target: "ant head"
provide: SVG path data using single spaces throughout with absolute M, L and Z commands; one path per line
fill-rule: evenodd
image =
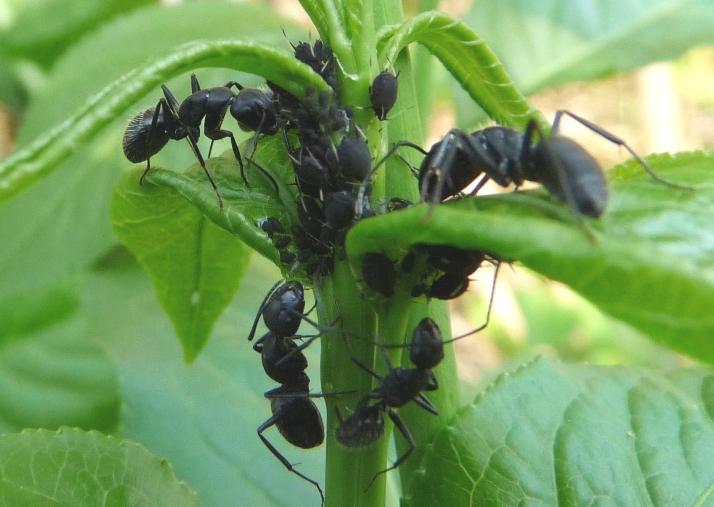
M 301 323 L 301 316 L 305 306 L 304 289 L 301 283 L 297 281 L 287 282 L 278 288 L 272 295 L 263 310 L 263 317 L 266 327 L 278 336 L 286 337 L 295 335 Z
M 256 132 L 267 135 L 275 135 L 278 131 L 278 127 L 277 116 L 272 101 L 272 93 L 253 88 L 245 88 L 240 91 L 232 102 L 230 110 L 231 114 L 237 121 L 242 130 Z
M 410 351 L 410 358 L 413 364 L 421 369 L 430 369 L 436 367 L 444 358 L 443 338 L 439 328 L 435 321 L 428 317 L 421 320 L 414 331 Z

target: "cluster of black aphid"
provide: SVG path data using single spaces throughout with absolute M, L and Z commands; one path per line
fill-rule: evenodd
M 270 81 L 267 85 L 273 90 L 278 116 L 283 119 L 283 133 L 286 149 L 292 163 L 299 195 L 297 206 L 299 222 L 289 227 L 297 253 L 281 251 L 281 261 L 287 263 L 296 262 L 304 266 L 308 276 L 318 272 L 324 275 L 332 271 L 336 254 L 340 255 L 346 233 L 355 220 L 355 199 L 361 183 L 371 170 L 371 155 L 367 143 L 361 136 L 360 129 L 353 124 L 351 108 L 340 106 L 337 97 L 337 80 L 333 53 L 329 47 L 318 40 L 313 45 L 303 42 L 293 46 L 295 57 L 319 73 L 332 89 L 318 92 L 307 88 L 305 100 L 299 100 Z M 361 216 L 370 214 L 367 206 Z M 264 221 L 261 227 L 268 232 Z M 342 138 L 336 144 L 335 136 Z

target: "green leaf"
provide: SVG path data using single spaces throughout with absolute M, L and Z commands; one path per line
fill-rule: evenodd
M 0 436 L 0 505 L 11 507 L 95 507 L 101 505 L 109 506 L 184 507 L 201 505 L 197 495 L 182 482 L 178 482 L 169 463 L 153 455 L 145 448 L 134 442 L 122 441 L 93 432 L 86 433 L 80 430 L 65 428 L 55 432 L 40 430 L 28 430 L 21 433 Z
M 714 374 L 705 368 L 678 369 L 666 372 L 631 368 L 566 365 L 538 359 L 516 371 L 500 377 L 452 420 L 450 427 L 437 436 L 427 451 L 412 492 L 411 506 L 444 505 L 458 506 L 583 505 L 711 505 L 714 501 L 714 468 L 710 459 L 714 452 L 714 427 L 711 410 L 714 399 Z
M 149 3 L 153 0 L 96 0 L 89 3 L 82 0 L 70 0 L 38 1 L 25 1 L 23 7 L 15 15 L 12 27 L 3 34 L 0 51 L 20 57 L 33 59 L 47 67 L 51 64 L 69 47 L 85 33 L 118 14 L 125 13 L 142 5 Z
M 537 118 L 545 128 L 549 128 L 549 124 L 518 90 L 495 55 L 482 38 L 463 23 L 443 13 L 433 11 L 419 14 L 399 27 L 388 30 L 378 41 L 380 62 L 394 61 L 401 50 L 412 42 L 418 42 L 436 56 L 479 106 L 499 123 L 524 130 L 530 118 Z
M 108 267 L 85 275 L 83 299 L 84 315 L 94 328 L 103 330 L 102 339 L 117 361 L 122 380 L 124 403 L 122 426 L 124 436 L 137 441 L 170 460 L 178 476 L 198 492 L 205 507 L 263 506 L 268 507 L 315 507 L 319 505 L 319 496 L 313 486 L 287 471 L 258 438 L 255 430 L 271 416 L 270 402 L 262 396 L 264 392 L 277 386 L 263 371 L 260 357 L 246 339 L 261 300 L 280 275 L 274 266 L 259 256 L 254 258 L 235 299 L 218 320 L 210 341 L 195 362 L 188 366 L 181 361 L 182 353 L 173 332 L 156 300 L 149 278 L 136 264 Z M 298 470 L 323 484 L 325 460 L 324 446 L 308 451 L 289 446 L 274 427 L 265 431 L 265 435 Z M 319 392 L 319 343 L 306 348 L 313 391 Z M 324 415 L 322 400 L 314 400 Z M 265 333 L 262 321 L 257 332 Z
M 167 188 L 150 185 L 140 186 L 139 181 L 144 167 L 136 167 L 125 173 L 113 193 L 111 213 L 114 231 L 152 277 L 158 300 L 170 317 L 183 347 L 186 362 L 192 362 L 204 346 L 216 320 L 235 295 L 248 264 L 252 250 L 248 248 L 235 236 L 213 224 L 183 197 Z
M 0 202 L 5 201 L 45 176 L 76 151 L 78 145 L 89 140 L 138 99 L 171 77 L 198 67 L 228 67 L 248 70 L 275 82 L 300 98 L 309 85 L 320 91 L 329 87 L 314 71 L 285 51 L 280 51 L 253 43 L 226 41 L 221 42 L 199 41 L 181 46 L 162 58 L 155 59 L 144 67 L 132 70 L 87 100 L 83 107 L 70 118 L 25 148 L 0 162 Z
M 110 123 L 96 131 L 91 141 L 65 146 L 75 155 L 61 165 L 48 167 L 51 172 L 44 180 L 0 207 L 0 235 L 3 247 L 0 252 L 0 296 L 13 293 L 17 288 L 41 285 L 60 274 L 86 266 L 118 243 L 109 223 L 109 203 L 112 190 L 122 171 L 128 164 L 121 150 L 122 135 L 133 112 L 155 105 L 161 94 L 158 86 L 146 89 L 150 96 L 138 95 L 126 110 L 113 110 L 102 120 Z M 85 37 L 56 63 L 43 88 L 34 95 L 23 121 L 18 143 L 28 147 L 54 125 L 60 125 L 82 107 L 88 97 L 95 95 L 130 69 L 146 65 L 151 55 L 162 55 L 179 45 L 192 40 L 247 39 L 267 42 L 289 51 L 281 27 L 285 27 L 289 38 L 304 33 L 266 7 L 220 2 L 200 2 L 171 6 L 157 6 L 138 10 L 129 15 L 117 18 L 100 30 Z M 151 161 L 165 167 L 187 167 L 196 160 L 186 143 L 172 143 Z M 204 86 L 224 83 L 231 78 L 246 85 L 255 86 L 259 81 L 257 77 L 224 69 L 208 69 L 197 72 Z M 180 99 L 188 96 L 190 89 L 188 74 L 178 75 L 173 90 Z M 59 128 L 57 142 L 70 141 L 70 134 Z M 234 120 L 229 117 L 224 126 L 239 133 Z M 232 66 L 231 54 L 225 54 L 226 66 Z M 106 101 L 100 101 L 97 106 L 107 105 L 112 96 L 110 92 Z M 229 146 L 217 144 L 216 148 L 219 152 Z M 202 149 L 207 154 L 208 143 Z
M 637 163 L 630 162 L 614 171 L 609 207 L 600 220 L 587 220 L 587 225 L 596 235 L 598 244 L 593 244 L 576 224 L 569 209 L 535 193 L 522 192 L 495 196 L 472 198 L 432 207 L 424 205 L 362 221 L 349 232 L 346 244 L 349 257 L 358 264 L 366 252 L 394 252 L 417 243 L 447 244 L 490 251 L 505 259 L 518 260 L 528 267 L 551 278 L 566 283 L 605 312 L 634 326 L 661 343 L 706 362 L 714 362 L 714 348 L 710 345 L 714 327 L 711 304 L 714 299 L 714 231 L 710 218 L 713 214 L 714 190 L 711 180 L 712 154 L 696 152 L 651 156 L 646 159 L 652 168 L 665 178 L 695 186 L 696 192 L 674 189 L 655 183 Z
M 280 195 L 276 196 L 274 186 L 264 175 L 260 174 L 253 164 L 246 163 L 246 172 L 251 188 L 247 188 L 240 175 L 239 165 L 230 149 L 221 156 L 206 160 L 206 165 L 221 193 L 224 205 L 221 211 L 214 189 L 206 182 L 205 175 L 199 165 L 191 167 L 191 176 L 154 168 L 147 174 L 145 182 L 169 188 L 183 197 L 214 223 L 239 237 L 252 248 L 279 266 L 279 253 L 260 225 L 269 217 L 278 218 L 287 231 L 292 223 L 298 223 L 296 202 L 297 196 L 295 186 L 289 187 L 290 179 L 294 180 L 291 164 L 286 153 L 283 139 L 279 136 L 260 139 L 253 160 L 271 174 L 278 185 Z M 135 171 L 132 176 L 135 186 L 140 173 Z
M 120 401 L 118 376 L 114 364 L 107 355 L 105 349 L 90 339 L 86 323 L 78 316 L 79 300 L 76 284 L 65 281 L 32 291 L 17 293 L 0 301 L 0 432 L 16 431 L 28 427 L 56 428 L 62 425 L 80 426 L 87 429 L 114 430 L 118 422 Z
M 714 23 L 714 3 L 710 0 L 656 0 L 645 2 L 633 0 L 549 0 L 534 2 L 527 0 L 487 0 L 473 3 L 471 10 L 464 18 L 464 22 L 480 34 L 499 57 L 521 90 L 527 95 L 565 82 L 596 79 L 615 72 L 633 69 L 652 62 L 673 59 L 695 46 L 714 42 L 714 34 L 710 28 Z

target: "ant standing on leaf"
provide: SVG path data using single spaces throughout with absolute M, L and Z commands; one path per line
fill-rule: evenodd
M 694 190 L 690 187 L 670 182 L 659 177 L 637 153 L 622 139 L 583 118 L 566 110 L 558 110 L 555 116 L 550 135 L 546 135 L 535 119 L 530 120 L 523 134 L 509 127 L 493 126 L 469 134 L 458 129 L 451 129 L 442 140 L 436 143 L 427 151 L 408 141 L 399 141 L 373 169 L 365 181 L 401 146 L 413 147 L 426 155 L 418 171 L 419 191 L 423 202 L 437 203 L 458 195 L 477 178 L 481 177 L 469 195 L 475 195 L 489 179 L 501 186 L 506 187 L 513 183 L 517 187 L 528 181 L 540 183 L 548 192 L 570 207 L 576 219 L 583 227 L 582 216 L 599 218 L 605 210 L 609 197 L 607 182 L 603 171 L 595 159 L 578 143 L 560 134 L 560 122 L 565 114 L 609 141 L 626 149 L 657 182 L 681 190 Z
M 157 153 L 171 140 L 187 139 L 195 155 L 206 174 L 218 197 L 221 210 L 223 205 L 218 189 L 206 168 L 205 162 L 197 144 L 200 134 L 200 124 L 204 121 L 204 133 L 212 142 L 226 138 L 230 139 L 233 152 L 239 164 L 242 178 L 249 189 L 250 187 L 245 174 L 242 158 L 233 133 L 221 128 L 225 113 L 229 110 L 242 129 L 256 132 L 256 139 L 260 134 L 273 135 L 278 131 L 276 114 L 271 101 L 272 93 L 254 89 L 245 88 L 235 81 L 230 81 L 223 87 L 201 89 L 195 74 L 191 74 L 192 94 L 180 103 L 166 85 L 162 85 L 164 96 L 156 105 L 141 112 L 130 121 L 123 138 L 123 151 L 128 160 L 134 163 L 147 161 L 147 167 L 140 180 L 141 184 L 150 169 L 150 158 Z M 278 186 L 274 178 L 261 167 L 250 160 L 271 182 L 278 194 Z M 235 86 L 240 91 L 236 94 L 230 89 Z

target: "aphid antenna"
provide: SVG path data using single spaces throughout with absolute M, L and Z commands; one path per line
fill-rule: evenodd
M 492 284 L 491 288 L 491 292 L 489 300 L 489 304 L 487 310 L 486 320 L 482 325 L 475 329 L 466 333 L 450 339 L 443 342 L 445 344 L 451 343 L 466 337 L 470 336 L 479 332 L 487 328 L 489 324 L 495 293 L 497 278 L 501 264 L 501 261 L 495 261 L 495 270 Z

